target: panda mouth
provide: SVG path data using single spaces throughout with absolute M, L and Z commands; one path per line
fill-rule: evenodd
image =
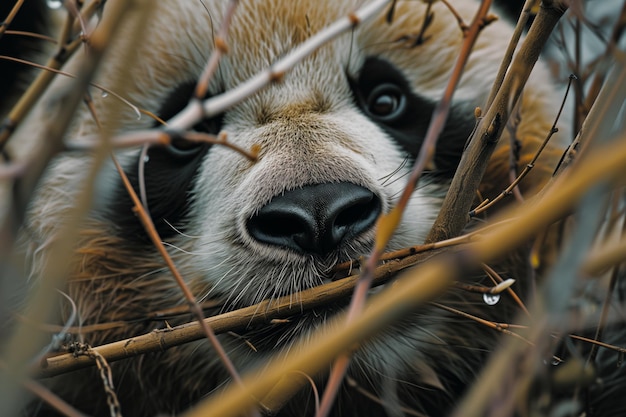
M 237 337 L 243 339 L 257 351 L 270 351 L 287 347 L 300 338 L 347 310 L 351 301 L 358 275 L 352 274 L 350 275 L 323 279 L 321 284 L 304 290 L 298 293 L 297 300 L 292 293 L 273 300 L 275 310 L 286 312 L 273 319 L 248 326 L 237 334 Z M 377 280 L 368 292 L 368 296 L 374 295 L 387 287 L 389 283 Z M 268 310 L 265 314 L 271 314 Z

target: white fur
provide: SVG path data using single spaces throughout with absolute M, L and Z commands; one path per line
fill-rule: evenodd
M 244 223 L 274 197 L 304 185 L 333 182 L 348 182 L 363 186 L 379 196 L 386 212 L 396 202 L 411 164 L 403 165 L 405 155 L 392 138 L 362 113 L 353 102 L 344 73 L 355 74 L 368 54 L 383 57 L 402 69 L 418 94 L 433 100 L 440 98 L 463 38 L 452 14 L 440 3 L 434 3 L 435 20 L 427 33 L 432 37 L 421 46 L 411 47 L 397 39 L 420 30 L 425 7 L 424 1 L 399 2 L 394 21 L 389 26 L 382 15 L 365 23 L 320 49 L 285 75 L 281 82 L 270 85 L 226 113 L 223 127 L 230 141 L 243 148 L 261 145 L 260 159 L 254 164 L 226 147 L 214 146 L 201 164 L 186 234 L 178 234 L 170 243 L 172 253 L 200 299 L 221 296 L 228 309 L 295 292 L 322 283 L 334 263 L 368 253 L 375 231 L 369 230 L 324 259 L 262 244 L 249 236 Z M 98 79 L 102 84 L 115 88 L 120 73 L 127 78 L 120 93 L 142 108 L 155 112 L 169 92 L 182 82 L 196 79 L 212 50 L 212 40 L 227 2 L 223 0 L 160 0 L 153 3 L 154 10 L 142 41 L 138 43 L 131 69 L 122 59 L 125 40 L 122 34 L 107 58 Z M 355 9 L 359 1 L 298 1 L 284 0 L 254 1 L 240 1 L 229 34 L 229 50 L 211 84 L 212 92 L 231 89 L 268 66 L 302 40 Z M 429 320 L 417 315 L 412 319 L 418 326 L 399 325 L 357 357 L 355 367 L 392 378 L 433 356 L 423 352 L 443 343 L 440 338 L 441 320 Z M 34 243 L 48 241 L 82 185 L 88 156 L 71 154 L 59 158 L 51 168 L 32 209 L 29 227 Z M 480 36 L 455 97 L 482 106 L 511 33 L 511 27 L 500 20 L 488 26 Z M 415 193 L 389 248 L 397 249 L 422 242 L 437 213 L 443 195 L 441 185 L 423 184 Z M 520 132 L 526 137 L 541 137 L 548 131 L 557 108 L 550 88 L 532 82 L 525 93 Z M 117 124 L 116 130 L 145 128 L 152 122 L 145 116 L 138 120 L 133 110 L 113 99 L 93 96 L 105 127 Z M 45 124 L 36 122 L 49 110 L 49 102 L 68 82 L 59 80 L 18 136 L 45 139 Z M 95 123 L 84 109 L 77 117 L 71 135 L 78 136 L 96 133 Z M 108 166 L 101 177 L 98 208 L 106 203 L 116 174 Z M 474 1 L 460 1 L 453 4 L 469 23 L 478 5 Z M 196 369 L 214 367 L 203 344 L 184 347 L 190 356 L 198 348 L 203 354 Z M 461 368 L 454 372 L 465 373 L 472 362 L 447 352 L 444 363 Z M 244 353 L 234 359 L 241 366 L 256 357 L 240 343 L 231 341 Z M 174 306 L 183 300 L 172 288 L 163 305 Z M 128 269 L 144 260 L 129 252 Z M 324 111 L 316 110 L 316 97 L 324 97 Z M 75 70 L 84 57 L 78 56 L 69 68 Z M 171 359 L 173 368 L 185 366 Z

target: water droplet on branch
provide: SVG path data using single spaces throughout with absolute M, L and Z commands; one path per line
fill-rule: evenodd
M 498 294 L 491 294 L 485 293 L 484 295 L 483 293 L 483 298 L 484 302 L 488 305 L 494 305 L 498 303 L 500 299 L 500 295 Z
M 62 7 L 63 3 L 63 1 L 61 0 L 47 0 L 46 5 L 47 3 L 48 8 L 55 10 L 56 10 Z

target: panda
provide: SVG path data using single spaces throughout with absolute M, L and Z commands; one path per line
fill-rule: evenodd
M 395 205 L 425 136 L 433 112 L 443 92 L 464 37 L 455 16 L 444 2 L 398 1 L 391 20 L 384 11 L 325 44 L 279 78 L 219 114 L 207 117 L 192 127 L 197 132 L 224 136 L 240 149 L 259 149 L 255 162 L 221 144 L 194 143 L 179 135 L 169 145 L 115 152 L 125 172 L 138 192 L 173 260 L 198 302 L 217 301 L 208 316 L 288 295 L 298 304 L 298 292 L 333 280 L 333 266 L 367 255 L 372 248 L 377 218 Z M 162 128 L 157 119 L 171 121 L 193 98 L 195 85 L 213 49 L 230 2 L 219 0 L 162 0 L 152 3 L 145 22 L 134 9 L 128 11 L 100 67 L 96 82 L 142 109 L 141 115 L 109 93 L 91 92 L 93 109 L 79 108 L 66 140 L 96 136 L 102 130 L 117 132 Z M 188 304 L 134 212 L 133 203 L 111 161 L 105 161 L 93 185 L 92 207 L 83 223 L 69 262 L 71 272 L 64 290 L 75 305 L 76 322 L 84 329 L 72 336 L 93 347 L 193 320 L 189 315 L 152 321 L 153 313 Z M 452 410 L 498 344 L 499 333 L 436 307 L 427 305 L 358 347 L 331 416 L 442 416 Z M 205 99 L 227 93 L 271 66 L 307 39 L 365 3 L 357 0 L 242 0 L 237 3 L 227 35 L 227 50 L 209 84 Z M 512 24 L 500 18 L 482 29 L 459 85 L 432 163 L 415 190 L 404 217 L 386 249 L 397 250 L 422 243 L 434 221 L 468 139 L 476 125 L 475 107 L 484 105 L 512 32 Z M 206 339 L 110 364 L 123 416 L 178 415 L 223 386 L 230 379 Z M 70 151 L 59 154 L 48 168 L 30 208 L 20 237 L 33 281 L 45 278 L 50 249 L 61 226 L 75 220 L 68 216 L 95 158 L 91 152 Z M 529 161 L 554 122 L 561 98 L 552 84 L 546 66 L 540 63 L 535 69 L 519 103 L 516 128 L 505 130 L 478 193 L 484 198 L 493 197 L 507 186 L 511 135 L 518 141 L 520 168 Z M 278 352 L 284 352 L 346 307 L 343 303 L 307 311 L 271 326 L 247 328 L 218 337 L 239 372 L 255 368 Z M 47 382 L 51 390 L 77 409 L 92 416 L 109 416 L 106 395 L 94 368 L 54 377 Z M 45 140 L 47 122 L 64 104 L 59 98 L 73 81 L 58 77 L 9 145 L 23 146 Z M 509 299 L 488 307 L 478 295 L 452 288 L 439 302 L 499 322 L 513 321 L 518 308 Z M 564 122 L 554 145 L 550 145 L 521 187 L 526 195 L 538 190 L 549 178 L 570 135 Z M 316 411 L 311 387 L 304 388 L 275 415 L 308 417 Z M 452 2 L 455 11 L 469 23 L 480 3 L 471 0 Z M 522 280 L 530 273 L 525 261 L 503 262 L 509 275 Z M 25 408 L 25 415 L 48 416 L 56 413 L 36 399 Z M 77 72 L 89 55 L 79 50 L 66 71 Z M 483 276 L 469 276 L 468 282 L 486 283 Z M 111 4 L 106 3 L 101 19 L 106 22 Z M 64 307 L 61 322 L 67 321 L 71 309 Z M 323 374 L 314 379 L 323 388 Z

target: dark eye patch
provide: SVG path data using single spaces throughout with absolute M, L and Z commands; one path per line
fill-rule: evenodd
M 365 60 L 358 77 L 349 80 L 356 103 L 367 116 L 391 136 L 404 150 L 415 158 L 418 154 L 426 133 L 436 102 L 414 92 L 406 77 L 395 65 L 381 58 L 370 57 Z M 446 125 L 438 143 L 435 155 L 436 175 L 448 178 L 452 176 L 459 162 L 466 141 L 475 125 L 472 107 L 469 103 L 457 103 L 452 106 Z
M 173 117 L 186 107 L 193 95 L 196 86 L 195 82 L 182 84 L 172 91 L 168 97 L 164 102 L 158 113 L 160 118 L 166 121 Z M 206 150 L 208 145 L 200 143 L 188 141 L 181 137 L 175 138 L 170 145 L 164 148 L 170 155 L 174 159 L 191 161 L 196 154 Z M 205 119 L 193 126 L 192 130 L 199 132 L 214 134 L 218 134 L 221 129 L 223 118 L 221 115 L 216 117 Z M 155 127 L 160 126 L 156 122 Z
M 144 163 L 144 181 L 149 211 L 159 235 L 164 239 L 177 234 L 170 225 L 179 230 L 184 229 L 192 195 L 191 191 L 199 168 L 210 147 L 206 144 L 190 142 L 181 137 L 174 137 L 170 146 L 153 146 L 148 150 L 147 159 Z M 115 196 L 108 211 L 125 236 L 140 242 L 149 242 L 143 227 L 132 211 L 132 203 L 120 180 L 116 187 Z M 174 89 L 164 101 L 157 115 L 164 120 L 170 119 L 185 107 L 193 95 L 195 83 L 185 83 Z M 222 116 L 202 121 L 193 127 L 194 131 L 216 134 L 221 130 Z M 135 190 L 139 195 L 139 176 L 138 172 L 140 155 L 124 168 Z M 155 122 L 155 127 L 160 126 Z

